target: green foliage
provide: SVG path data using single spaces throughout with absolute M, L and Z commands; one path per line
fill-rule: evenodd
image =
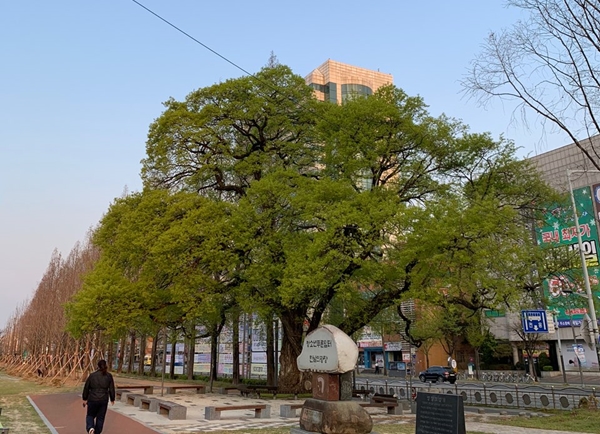
M 523 220 L 534 215 L 534 204 L 550 193 L 527 163 L 516 160 L 514 144 L 502 139 L 495 141 L 487 134 L 471 134 L 463 124 L 446 116 L 432 117 L 421 98 L 409 96 L 394 86 L 383 87 L 370 97 L 352 99 L 340 106 L 315 101 L 311 88 L 284 66 L 273 63 L 253 77 L 239 78 L 194 91 L 182 101 L 168 100 L 163 114 L 150 126 L 142 174 L 146 190 L 115 201 L 94 234 L 94 243 L 102 250 L 102 258 L 69 308 L 70 329 L 74 334 L 103 328 L 115 336 L 131 327 L 151 330 L 165 325 L 176 327 L 187 321 L 199 322 L 216 333 L 232 305 L 267 317 L 277 314 L 284 327 L 283 354 L 284 371 L 295 371 L 295 358 L 300 349 L 305 320 L 312 331 L 327 316 L 349 335 L 359 330 L 381 312 L 410 297 L 444 309 L 437 319 L 451 347 L 466 334 L 477 345 L 477 317 L 483 308 L 502 308 L 518 299 L 524 286 L 531 285 L 531 270 L 538 254 Z M 431 333 L 423 326 L 417 332 L 426 341 Z M 297 387 L 297 377 L 283 386 Z
M 552 370 L 551 363 L 551 362 L 548 356 L 545 352 L 541 352 L 538 356 L 538 364 L 541 370 Z M 545 369 L 546 367 L 550 367 L 550 369 Z

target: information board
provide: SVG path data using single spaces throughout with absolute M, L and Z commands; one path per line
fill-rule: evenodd
M 417 397 L 416 434 L 466 434 L 463 399 L 460 395 L 441 394 L 418 392 Z

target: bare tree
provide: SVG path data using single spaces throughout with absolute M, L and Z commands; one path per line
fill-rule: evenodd
M 522 9 L 530 13 L 529 19 L 517 22 L 513 28 L 489 35 L 479 56 L 473 60 L 470 71 L 462 82 L 465 93 L 477 99 L 482 106 L 494 99 L 508 99 L 518 101 L 516 113 L 520 113 L 522 119 L 526 124 L 526 112 L 532 112 L 540 116 L 543 124 L 550 123 L 564 132 L 583 153 L 596 169 L 600 170 L 600 155 L 598 145 L 585 140 L 600 133 L 599 119 L 600 92 L 600 6 L 597 1 L 587 0 L 508 0 L 509 5 Z
M 518 320 L 511 323 L 511 330 L 521 341 L 519 344 L 528 357 L 528 370 L 530 375 L 537 381 L 538 381 L 536 370 L 534 368 L 534 355 L 539 346 L 544 342 L 544 338 L 542 334 L 536 333 L 529 333 L 524 331 L 522 323 Z

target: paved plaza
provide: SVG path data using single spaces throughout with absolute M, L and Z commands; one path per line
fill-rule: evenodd
M 161 396 L 160 387 L 155 387 L 155 393 L 147 396 L 183 405 L 187 408 L 187 416 L 185 420 L 170 420 L 165 416 L 119 401 L 113 406 L 109 406 L 105 434 L 149 434 L 153 433 L 170 434 L 209 432 L 221 430 L 236 430 L 299 426 L 298 417 L 292 418 L 280 417 L 280 406 L 284 404 L 296 404 L 301 401 L 290 399 L 267 399 L 249 398 L 234 394 L 227 395 L 215 393 L 198 394 L 188 391 L 181 391 L 175 394 Z M 81 396 L 75 392 L 66 394 L 40 395 L 31 397 L 39 412 L 47 422 L 53 434 L 81 434 L 85 412 L 81 405 Z M 497 425 L 493 423 L 499 415 L 490 413 L 482 414 L 466 411 L 467 430 L 491 433 L 514 434 L 575 434 L 563 431 L 538 430 Z M 205 410 L 206 406 L 233 406 L 246 404 L 266 404 L 271 406 L 271 414 L 269 419 L 255 419 L 253 410 L 231 410 L 222 413 L 220 420 L 205 420 Z M 401 416 L 388 415 L 383 408 L 367 408 L 375 424 L 413 424 L 415 416 L 407 412 Z

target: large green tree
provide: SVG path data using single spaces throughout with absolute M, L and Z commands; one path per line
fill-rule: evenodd
M 217 325 L 232 304 L 269 316 L 277 314 L 283 325 L 280 386 L 296 390 L 303 382 L 296 365 L 304 333 L 317 327 L 331 307 L 344 306 L 337 325 L 349 335 L 357 331 L 387 307 L 398 306 L 403 297 L 425 298 L 434 302 L 444 286 L 446 299 L 476 310 L 510 301 L 531 264 L 519 254 L 525 246 L 522 213 L 546 192 L 528 166 L 515 160 L 513 144 L 481 134 L 470 134 L 464 125 L 446 117 L 430 117 L 423 101 L 393 86 L 384 87 L 371 96 L 352 98 L 340 106 L 315 101 L 310 88 L 286 67 L 273 64 L 251 77 L 236 79 L 192 92 L 183 102 L 168 100 L 164 113 L 151 125 L 142 174 L 146 191 L 116 201 L 96 232 L 95 240 L 102 249 L 102 260 L 73 306 L 75 325 L 86 322 L 85 312 L 110 291 L 126 297 L 122 319 L 115 323 L 125 326 L 128 321 L 164 323 L 193 320 Z M 509 283 L 503 283 L 502 269 L 513 276 Z

